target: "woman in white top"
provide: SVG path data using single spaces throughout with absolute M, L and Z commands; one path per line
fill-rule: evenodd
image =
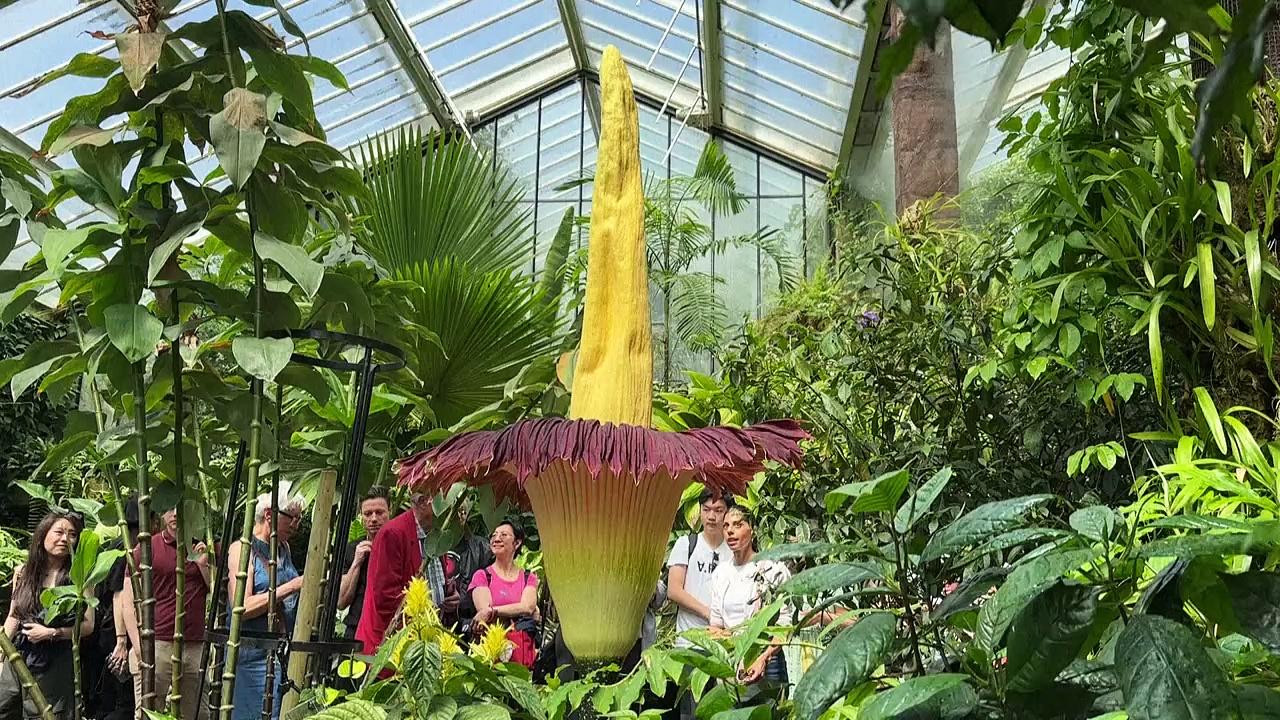
M 754 561 L 756 551 L 752 521 L 744 509 L 734 506 L 725 513 L 724 530 L 726 541 L 733 554 L 732 562 L 719 564 L 711 578 L 710 623 L 713 632 L 727 633 L 731 629 L 747 622 L 762 607 L 764 597 L 790 577 L 789 571 L 782 564 L 771 561 Z M 786 682 L 786 668 L 780 645 L 772 644 L 749 666 L 739 671 L 739 680 L 745 684 L 755 683 L 763 678 L 771 681 Z

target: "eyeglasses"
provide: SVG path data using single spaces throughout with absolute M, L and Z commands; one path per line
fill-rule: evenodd
M 276 512 L 280 515 L 287 517 L 293 522 L 298 522 L 300 518 L 300 514 L 287 511 L 287 510 L 278 509 Z

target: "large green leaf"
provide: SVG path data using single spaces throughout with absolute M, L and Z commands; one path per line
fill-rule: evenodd
M 1213 661 L 1190 629 L 1176 622 L 1158 616 L 1142 615 L 1133 618 L 1117 639 L 1115 649 L 1115 667 L 1131 720 L 1227 720 L 1238 718 L 1238 705 L 1224 673 Z
M 243 187 L 257 163 L 266 142 L 266 98 L 262 95 L 243 88 L 233 88 L 224 95 L 224 108 L 210 119 L 210 137 L 220 166 L 236 188 Z
M 249 48 L 248 52 L 259 77 L 272 89 L 303 114 L 304 118 L 311 119 L 314 115 L 314 109 L 311 88 L 305 75 L 295 57 L 279 51 L 254 48 Z
M 1272 720 L 1280 716 L 1280 691 L 1275 690 L 1261 685 L 1244 685 L 1236 687 L 1235 694 L 1238 701 L 1241 714 L 1241 720 Z
M 901 534 L 908 532 L 921 517 L 930 511 L 951 478 L 953 473 L 952 468 L 948 466 L 938 471 L 925 483 L 916 490 L 912 495 L 898 510 L 894 519 L 895 531 Z
M 1280 655 L 1280 574 L 1255 570 L 1240 574 L 1226 574 L 1219 576 L 1229 591 L 1232 603 L 1243 634 L 1263 644 L 1274 654 Z
M 967 676 L 960 674 L 935 674 L 906 680 L 897 686 L 876 696 L 862 708 L 858 716 L 859 720 L 895 720 L 906 717 L 957 717 L 953 714 L 945 714 L 942 708 L 937 707 L 938 699 L 946 697 L 949 693 L 963 687 L 969 690 L 968 696 L 976 703 L 976 698 L 965 683 Z M 955 705 L 947 709 L 953 713 L 959 712 L 961 718 L 972 709 L 972 705 L 965 707 Z M 938 710 L 937 712 L 925 714 L 926 709 Z
M 308 716 L 308 720 L 385 720 L 388 712 L 381 706 L 371 701 L 354 698 L 349 698 L 342 702 L 326 708 L 315 714 Z
M 1115 512 L 1106 506 L 1091 506 L 1074 511 L 1069 519 L 1070 526 L 1081 535 L 1091 540 L 1099 541 L 1108 540 L 1113 538 L 1120 524 Z
M 902 469 L 884 474 L 870 481 L 849 483 L 827 493 L 825 503 L 828 512 L 834 512 L 852 498 L 852 512 L 891 512 L 897 508 L 897 504 L 909 482 L 908 470 Z
M 150 72 L 158 64 L 166 38 L 165 31 L 149 32 L 135 32 L 117 33 L 115 40 L 122 70 L 133 91 L 137 93 L 141 90 Z
M 1016 616 L 1009 629 L 1008 638 L 1007 686 L 1011 691 L 1023 693 L 1033 692 L 1053 679 L 1075 659 L 1088 635 L 1097 609 L 1098 593 L 1088 586 L 1059 582 L 1035 598 Z
M 293 341 L 289 338 L 259 338 L 243 336 L 234 339 L 232 343 L 232 353 L 240 367 L 250 375 L 265 381 L 272 381 L 288 364 L 293 351 Z
M 314 296 L 319 289 L 324 278 L 324 266 L 312 259 L 303 248 L 282 241 L 260 232 L 254 236 L 254 244 L 260 256 L 277 264 L 298 284 L 309 297 Z
M 145 307 L 131 303 L 122 303 L 107 308 L 104 313 L 105 327 L 109 340 L 124 356 L 130 362 L 137 362 L 155 353 L 164 329 L 163 323 L 152 315 Z
M 985 602 L 980 610 L 973 643 L 989 652 L 993 652 L 999 644 L 1013 619 L 1032 600 L 1065 575 L 1079 568 L 1097 554 L 1093 550 L 1080 549 L 1054 552 L 1036 557 L 1017 566 L 992 598 Z
M 877 567 L 869 563 L 838 563 L 821 565 L 807 569 L 790 578 L 781 585 L 780 590 L 791 594 L 804 596 L 821 595 L 856 584 L 872 580 L 882 580 L 884 575 Z
M 891 613 L 879 612 L 862 617 L 856 624 L 840 633 L 823 652 L 801 678 L 795 689 L 795 712 L 798 720 L 815 720 L 838 700 L 867 679 L 883 663 L 895 637 L 896 619 Z
M 50 229 L 44 232 L 41 242 L 41 253 L 44 258 L 49 269 L 54 270 L 63 267 L 68 256 L 87 241 L 94 233 L 103 232 L 117 235 L 123 231 L 123 225 L 98 223 L 87 225 L 72 229 Z
M 930 538 L 920 558 L 922 562 L 927 562 L 1009 530 L 1021 523 L 1023 515 L 1030 510 L 1051 500 L 1053 495 L 1040 494 L 987 503 L 978 507 L 941 530 Z

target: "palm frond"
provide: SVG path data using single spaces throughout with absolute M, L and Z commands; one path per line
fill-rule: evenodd
M 762 255 L 770 260 L 776 267 L 779 279 L 779 289 L 785 292 L 794 289 L 800 282 L 801 272 L 799 259 L 786 248 L 782 234 L 775 228 L 764 227 L 756 232 L 717 238 L 708 249 L 714 248 L 717 253 L 722 253 L 730 247 L 753 247 L 759 249 Z
M 722 281 L 707 273 L 687 272 L 676 276 L 672 292 L 672 315 L 667 322 L 673 322 L 676 335 L 684 345 L 695 351 L 711 349 L 717 345 L 727 325 L 727 311 L 716 289 L 717 283 Z
M 445 258 L 457 259 L 480 273 L 516 267 L 529 259 L 533 243 L 531 211 L 522 206 L 524 193 L 515 177 L 469 144 L 437 133 L 425 137 L 416 129 L 402 129 L 395 134 L 376 137 L 353 151 L 353 159 L 364 168 L 371 196 L 357 201 L 357 212 L 368 217 L 367 230 L 357 243 L 392 276 L 420 263 Z
M 439 343 L 423 338 L 410 347 L 413 370 L 423 383 L 422 393 L 427 396 L 439 424 L 446 427 L 471 412 L 501 397 L 503 385 L 536 357 L 550 352 L 556 345 L 557 324 L 556 315 L 557 306 L 541 302 L 531 280 L 510 269 L 477 274 L 460 261 L 445 259 L 432 262 L 421 262 L 404 272 L 421 289 L 414 302 L 417 322 L 435 333 Z
M 723 216 L 738 215 L 746 206 L 748 198 L 737 190 L 733 167 L 727 155 L 717 142 L 713 140 L 707 142 L 704 146 L 693 174 L 687 177 L 673 178 L 671 182 L 709 210 Z M 683 195 L 683 192 L 678 192 L 674 195 Z

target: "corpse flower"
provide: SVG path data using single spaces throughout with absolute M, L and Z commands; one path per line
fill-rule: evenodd
M 605 49 L 600 67 L 602 120 L 594 188 L 582 339 L 577 358 L 569 419 L 549 418 L 523 420 L 504 429 L 458 434 L 435 448 L 400 461 L 399 482 L 432 493 L 460 481 L 491 485 L 498 495 L 532 507 L 541 539 L 546 579 L 560 615 L 565 644 L 580 662 L 622 657 L 634 645 L 647 603 L 652 596 L 682 491 L 694 481 L 728 493 L 743 493 L 747 482 L 770 461 L 796 466 L 801 460 L 799 442 L 808 436 L 794 420 L 771 421 L 744 428 L 714 427 L 675 433 L 652 430 L 652 352 L 637 109 L 626 65 L 616 47 Z

